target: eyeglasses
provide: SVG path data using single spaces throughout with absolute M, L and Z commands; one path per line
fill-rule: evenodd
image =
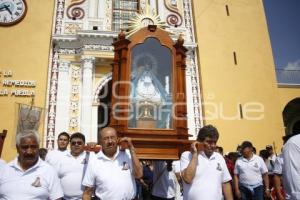
M 72 141 L 71 144 L 73 146 L 77 144 L 78 145 L 82 145 L 84 143 L 81 141 Z

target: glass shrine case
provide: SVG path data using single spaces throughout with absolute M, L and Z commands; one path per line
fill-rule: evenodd
M 120 138 L 126 136 L 132 138 L 137 154 L 140 159 L 168 159 L 177 160 L 182 151 L 190 148 L 188 137 L 186 110 L 185 67 L 185 54 L 187 50 L 183 45 L 183 40 L 180 36 L 175 44 L 167 32 L 153 25 L 141 29 L 132 35 L 127 39 L 124 32 L 121 32 L 113 44 L 115 53 L 113 66 L 112 89 L 112 110 L 110 116 L 110 125 L 116 129 Z

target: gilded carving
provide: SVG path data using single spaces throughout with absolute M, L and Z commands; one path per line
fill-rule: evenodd
M 65 23 L 64 33 L 67 34 L 77 34 L 75 33 L 79 30 L 82 30 L 82 26 L 84 26 L 80 23 Z
M 81 67 L 80 66 L 72 65 L 71 68 L 71 86 L 70 103 L 69 108 L 70 112 L 69 131 L 72 133 L 78 131 L 78 125 L 79 113 L 80 87 L 81 71 Z
M 56 17 L 55 26 L 54 30 L 55 34 L 60 34 L 62 29 L 62 24 L 63 16 L 64 12 L 65 0 L 57 0 L 57 4 Z
M 47 130 L 46 143 L 46 147 L 51 149 L 54 148 L 54 136 L 56 111 L 57 91 L 57 85 L 58 61 L 58 53 L 55 49 L 54 52 L 52 55 L 52 62 L 50 74 L 50 81 L 49 100 L 48 116 L 47 121 Z

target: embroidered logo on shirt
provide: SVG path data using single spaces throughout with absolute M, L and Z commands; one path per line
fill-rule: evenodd
M 35 187 L 41 187 L 42 186 L 40 181 L 40 177 L 37 177 L 36 179 L 31 185 Z
M 128 170 L 129 168 L 129 167 L 128 163 L 124 161 L 123 164 L 122 170 Z
M 258 164 L 256 162 L 254 165 L 255 168 L 259 168 Z
M 221 167 L 220 163 L 217 163 L 217 168 L 215 168 L 219 171 L 222 171 L 222 167 Z

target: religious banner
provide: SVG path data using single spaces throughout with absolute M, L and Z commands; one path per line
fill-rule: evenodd
M 31 130 L 38 131 L 39 126 L 40 124 L 40 120 L 42 113 L 42 108 L 24 104 L 18 104 L 18 117 L 17 133 L 22 132 L 25 130 Z

